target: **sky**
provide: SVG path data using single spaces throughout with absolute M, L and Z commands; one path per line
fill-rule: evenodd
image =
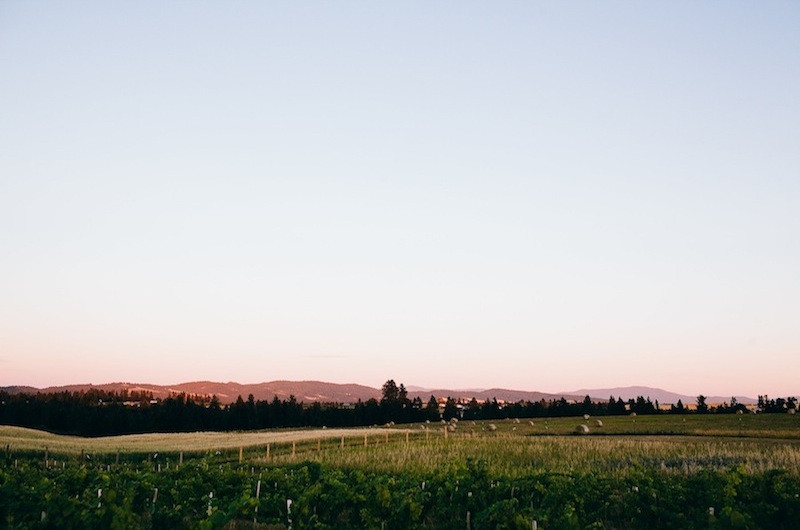
M 252 383 L 282 379 L 380 385 L 389 378 L 415 387 L 508 388 L 553 392 L 644 384 L 691 395 L 800 396 L 800 4 L 743 2 L 92 2 L 2 1 L 0 5 L 0 386 L 128 382 L 167 384 L 198 380 Z

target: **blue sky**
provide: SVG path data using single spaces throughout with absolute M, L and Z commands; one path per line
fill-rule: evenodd
M 476 3 L 212 3 L 3 2 L 0 16 L 0 385 L 127 381 L 170 383 L 201 379 L 249 382 L 279 379 L 318 379 L 379 385 L 388 378 L 419 386 L 506 387 L 549 391 L 646 384 L 687 393 L 798 395 L 796 375 L 800 369 L 800 129 L 800 7 L 795 3 Z

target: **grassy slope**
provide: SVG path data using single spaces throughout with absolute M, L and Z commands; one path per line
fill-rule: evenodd
M 605 472 L 633 463 L 671 468 L 711 462 L 721 466 L 746 465 L 754 470 L 777 468 L 800 471 L 800 416 L 781 415 L 756 415 L 620 416 L 599 418 L 604 425 L 596 426 L 595 419 L 567 418 L 481 422 L 462 421 L 445 439 L 445 427 L 440 424 L 407 425 L 390 428 L 275 430 L 225 433 L 209 432 L 135 435 L 93 438 L 63 436 L 24 428 L 0 426 L 0 448 L 10 447 L 12 451 L 43 452 L 46 447 L 50 454 L 74 455 L 83 452 L 99 455 L 119 452 L 134 454 L 222 451 L 222 458 L 237 459 L 239 448 L 246 448 L 244 457 L 249 460 L 264 459 L 266 443 L 271 445 L 270 460 L 291 462 L 297 458 L 315 460 L 337 466 L 393 470 L 414 467 L 431 469 L 456 460 L 484 460 L 504 474 L 537 471 L 571 472 L 581 469 L 594 469 Z M 590 436 L 569 436 L 580 423 L 590 425 Z
M 9 444 L 14 450 L 29 451 L 40 451 L 47 447 L 51 453 L 76 454 L 82 451 L 89 453 L 112 453 L 118 451 L 129 453 L 174 452 L 182 451 L 196 452 L 231 449 L 242 447 L 262 447 L 268 444 L 283 444 L 316 442 L 318 439 L 363 438 L 365 432 L 371 436 L 380 436 L 385 429 L 335 429 L 279 430 L 232 432 L 159 433 L 90 438 L 59 435 L 37 430 L 10 426 L 0 426 L 0 445 L 4 448 Z

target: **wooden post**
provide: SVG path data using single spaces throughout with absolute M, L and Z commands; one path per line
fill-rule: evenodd
M 340 445 L 340 449 L 344 449 L 344 436 L 342 436 L 341 439 Z
M 406 441 L 407 446 L 409 443 L 409 434 L 411 433 L 407 432 L 406 433 L 406 437 L 405 435 Z
M 388 430 L 385 434 L 385 443 L 388 444 L 389 439 L 389 435 Z
M 317 442 L 317 451 L 319 452 L 321 449 L 321 438 L 318 438 Z
M 266 460 L 269 461 L 270 457 L 270 445 L 268 442 L 266 445 Z
M 448 430 L 446 425 L 444 428 L 444 438 L 447 439 L 448 437 Z
M 366 432 L 364 435 L 364 446 L 366 447 L 368 444 L 368 440 Z
M 296 441 L 293 441 L 292 444 L 292 456 L 294 459 L 296 452 Z
M 240 465 L 243 461 L 243 447 L 240 446 L 239 455 L 239 463 Z
M 45 468 L 49 468 L 49 460 L 48 456 L 49 456 L 48 452 L 48 448 L 49 447 L 45 446 L 45 459 L 44 457 L 45 463 Z
M 467 511 L 466 516 L 466 526 L 467 530 L 471 530 L 471 515 L 470 511 Z
M 179 458 L 179 466 L 182 466 L 183 462 L 183 451 L 180 451 Z

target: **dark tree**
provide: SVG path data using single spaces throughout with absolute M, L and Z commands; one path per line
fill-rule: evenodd
M 696 409 L 698 413 L 703 414 L 707 413 L 708 411 L 708 406 L 706 402 L 706 398 L 704 395 L 701 395 L 697 396 L 697 405 Z
M 432 394 L 425 408 L 425 414 L 426 420 L 433 421 L 438 421 L 440 418 L 438 402 L 436 398 Z
M 448 420 L 454 418 L 458 418 L 459 415 L 455 400 L 448 396 L 443 413 L 443 419 Z
M 381 401 L 382 403 L 386 402 L 393 403 L 398 401 L 400 396 L 400 391 L 394 380 L 390 379 L 383 384 L 382 391 L 382 397 Z

